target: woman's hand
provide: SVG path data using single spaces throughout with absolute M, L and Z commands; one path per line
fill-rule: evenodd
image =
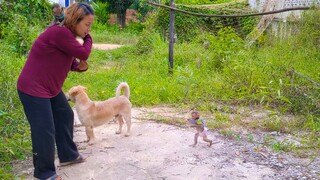
M 79 60 L 75 58 L 73 61 L 71 68 L 71 71 L 82 72 L 86 71 L 88 69 L 88 65 L 86 61 L 84 60 L 80 60 L 79 62 Z
M 82 60 L 81 59 L 78 65 L 78 72 L 82 72 L 87 70 L 88 68 L 88 63 L 86 61 Z

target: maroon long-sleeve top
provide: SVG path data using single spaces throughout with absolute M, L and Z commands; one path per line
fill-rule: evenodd
M 88 35 L 83 39 L 85 43 L 81 44 L 76 40 L 75 34 L 67 28 L 63 26 L 55 25 L 45 30 L 36 40 L 33 44 L 24 67 L 23 68 L 17 82 L 17 89 L 29 95 L 44 98 L 50 98 L 56 96 L 61 90 L 64 82 L 69 72 L 74 58 L 77 58 L 83 60 L 87 60 L 91 51 L 92 45 L 92 39 L 90 35 Z

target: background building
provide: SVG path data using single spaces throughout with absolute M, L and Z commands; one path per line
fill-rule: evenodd
M 54 3 L 58 3 L 64 7 L 66 7 L 75 2 L 75 0 L 49 0 L 49 2 Z

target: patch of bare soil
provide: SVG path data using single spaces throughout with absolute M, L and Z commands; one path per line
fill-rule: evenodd
M 101 50 L 110 50 L 115 49 L 121 47 L 122 47 L 122 45 L 114 44 L 93 44 L 93 46 L 92 44 L 93 48 Z
M 94 43 L 93 45 L 92 43 L 92 47 L 95 49 L 102 50 L 110 50 L 122 47 L 122 45 L 116 44 L 98 44 Z M 78 41 L 82 44 L 83 44 L 83 40 L 81 38 L 77 38 Z
M 199 179 L 203 180 L 210 179 L 218 180 L 223 179 L 228 179 L 232 180 L 245 179 L 251 180 L 258 179 L 268 180 L 281 179 L 319 179 L 320 161 L 318 156 L 313 159 L 304 159 L 296 158 L 286 153 L 273 152 L 268 148 L 263 146 L 262 143 L 266 133 L 262 132 L 257 132 L 251 133 L 252 137 L 250 142 L 248 142 L 245 134 L 239 134 L 239 138 L 230 138 L 223 136 L 218 132 L 213 130 L 209 130 L 209 138 L 213 139 L 215 143 L 210 147 L 203 141 L 199 137 L 199 143 L 195 148 L 188 146 L 193 143 L 194 130 L 187 126 L 177 126 L 158 123 L 149 120 L 158 120 L 162 118 L 171 119 L 182 119 L 189 117 L 190 113 L 186 111 L 179 111 L 171 108 L 163 107 L 156 107 L 154 108 L 133 108 L 132 113 L 133 123 L 131 136 L 125 138 L 124 134 L 114 134 L 118 127 L 115 122 L 111 122 L 102 126 L 95 128 L 95 132 L 97 140 L 95 144 L 90 146 L 85 142 L 86 138 L 83 126 L 79 126 L 79 122 L 76 116 L 75 119 L 76 124 L 75 129 L 74 139 L 79 149 L 80 153 L 87 157 L 84 163 L 63 167 L 57 167 L 57 173 L 65 179 L 76 180 L 137 179 L 141 180 L 158 179 L 176 180 L 191 179 Z M 26 179 L 32 179 L 32 173 L 33 169 L 31 160 L 19 162 L 14 165 L 17 178 L 26 177 Z M 269 133 L 270 136 L 278 136 L 281 138 L 286 138 L 284 134 L 280 134 Z M 56 163 L 58 166 L 58 159 Z

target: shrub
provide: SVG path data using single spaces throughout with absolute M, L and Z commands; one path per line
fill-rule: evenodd
M 22 0 L 17 3 L 13 0 L 4 0 L 0 5 L 0 39 L 5 39 L 12 50 L 20 54 L 26 54 L 30 48 L 33 41 L 39 31 L 34 28 L 45 28 L 49 24 L 51 17 L 51 7 L 50 3 L 46 0 L 40 0 L 36 1 L 30 0 Z M 14 19 L 14 21 L 11 20 Z
M 97 21 L 98 22 L 102 24 L 107 24 L 110 17 L 110 15 L 107 10 L 108 8 L 108 3 L 99 2 L 92 4 L 93 8 L 94 6 L 95 14 Z

